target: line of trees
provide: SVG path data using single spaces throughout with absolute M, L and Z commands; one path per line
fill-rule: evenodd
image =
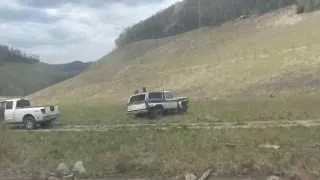
M 320 0 L 297 0 L 297 6 L 298 4 L 297 13 L 299 13 L 310 12 L 315 10 L 320 9 Z
M 309 11 L 320 8 L 320 0 L 184 0 L 184 1 L 155 14 L 155 15 L 132 26 L 127 28 L 115 41 L 116 45 L 120 47 L 130 43 L 146 39 L 162 38 L 196 29 L 203 26 L 215 26 L 220 24 L 243 16 L 245 17 L 254 14 L 262 14 L 289 5 L 298 4 L 298 11 Z
M 163 11 L 159 12 L 147 19 L 143 21 L 141 21 L 135 25 L 124 30 L 116 40 L 115 42 L 118 47 L 120 47 L 130 43 L 145 39 L 159 38 L 163 37 L 163 31 L 165 27 L 169 24 L 171 15 L 173 13 L 174 7 L 175 6 L 171 6 Z
M 0 65 L 6 62 L 12 62 L 25 63 L 34 64 L 40 62 L 39 57 L 40 56 L 30 55 L 29 55 L 16 48 L 11 47 L 4 45 L 0 45 Z

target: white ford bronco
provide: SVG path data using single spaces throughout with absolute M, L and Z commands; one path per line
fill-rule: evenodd
M 35 107 L 31 107 L 31 105 L 30 101 L 24 98 L 16 98 L 14 99 L 4 99 L 0 100 L 0 121 L 2 121 L 6 124 L 23 124 L 26 130 L 27 129 L 28 130 L 35 129 L 37 125 L 41 125 L 43 127 L 49 126 L 50 125 L 55 121 L 58 119 L 60 113 L 59 112 L 58 106 L 51 106 Z
M 171 112 L 184 113 L 188 110 L 188 106 L 189 100 L 187 97 L 176 97 L 172 92 L 168 91 L 154 91 L 152 92 L 144 92 L 133 95 L 129 98 L 127 106 L 127 110 L 128 114 L 139 115 L 148 115 L 150 119 L 151 118 L 155 118 L 160 115 L 160 116 L 166 113 Z

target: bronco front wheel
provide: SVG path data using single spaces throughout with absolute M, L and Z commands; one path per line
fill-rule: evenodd
M 182 102 L 181 105 L 178 106 L 178 113 L 182 114 L 186 112 L 187 112 L 188 108 L 188 102 Z

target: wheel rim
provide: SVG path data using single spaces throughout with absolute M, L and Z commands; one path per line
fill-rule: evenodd
M 162 116 L 163 112 L 162 108 L 157 108 L 156 113 L 157 116 Z
M 159 116 L 162 114 L 161 109 L 159 109 L 156 111 L 156 115 Z
M 29 129 L 33 129 L 34 124 L 33 123 L 32 121 L 28 120 L 26 124 L 26 128 Z

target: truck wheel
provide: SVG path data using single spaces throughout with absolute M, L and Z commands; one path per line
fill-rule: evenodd
M 36 121 L 35 121 L 34 117 L 30 116 L 26 116 L 24 119 L 24 125 L 25 129 L 30 130 L 35 129 L 36 125 Z
M 158 107 L 152 108 L 149 112 L 149 118 L 151 119 L 155 119 L 160 116 L 163 116 L 164 111 L 162 107 L 160 106 L 156 106 Z
M 186 102 L 182 102 L 180 107 L 180 104 L 178 107 L 178 113 L 182 114 L 186 112 L 187 112 L 188 108 L 188 103 Z

